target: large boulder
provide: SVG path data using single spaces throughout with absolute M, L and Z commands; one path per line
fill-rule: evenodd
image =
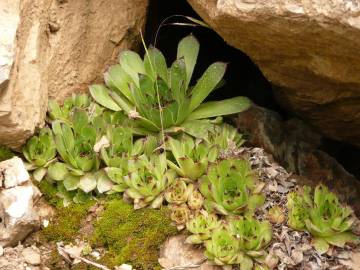
M 89 84 L 102 80 L 102 73 L 117 57 L 120 50 L 137 48 L 140 43 L 140 30 L 144 27 L 146 15 L 148 0 L 79 0 L 75 1 L 57 0 L 0 0 L 0 143 L 18 149 L 34 131 L 36 127 L 43 125 L 46 111 L 48 98 L 55 98 L 60 101 L 72 93 L 86 90 Z
M 293 111 L 310 123 L 328 137 L 360 145 L 360 64 L 360 5 L 358 1 L 350 0 L 338 0 L 334 1 L 324 0 L 305 1 L 295 0 L 288 1 L 270 0 L 187 0 L 206 22 L 231 45 L 243 51 L 256 63 L 267 78 L 275 86 L 274 91 L 279 102 L 286 108 Z

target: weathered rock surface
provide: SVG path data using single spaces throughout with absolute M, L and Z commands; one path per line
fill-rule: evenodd
M 32 135 L 36 127 L 41 126 L 44 121 L 48 98 L 55 98 L 60 101 L 72 93 L 86 90 L 89 84 L 102 80 L 102 73 L 118 56 L 119 51 L 130 48 L 135 48 L 139 45 L 140 35 L 140 29 L 144 27 L 148 0 L 121 0 L 117 1 L 105 0 L 96 1 L 80 0 L 76 1 L 28 0 L 0 0 L 0 138 L 0 142 L 13 148 L 19 148 L 28 137 Z
M 202 249 L 190 244 L 185 244 L 186 235 L 179 235 L 168 238 L 161 248 L 159 262 L 162 267 L 166 269 L 185 269 L 208 270 L 221 270 L 222 267 L 214 265 L 209 264 L 204 256 Z
M 7 247 L 3 249 L 3 253 L 0 257 L 0 270 L 34 270 L 47 269 L 39 266 L 41 259 L 40 250 L 34 246 L 29 247 L 25 247 L 19 244 L 19 245 L 13 248 L 11 247 Z
M 0 96 L 2 90 L 7 86 L 9 78 L 10 72 L 13 62 L 16 45 L 15 38 L 18 25 L 19 21 L 19 4 L 20 0 L 5 0 L 1 1 L 0 12 L 0 34 L 1 32 L 0 41 Z
M 331 138 L 350 142 L 356 145 L 360 145 L 360 67 L 360 3 L 356 0 L 317 0 L 311 1 L 289 0 L 187 0 L 205 21 L 231 45 L 241 50 L 251 57 L 274 86 L 276 97 L 283 106 L 295 112 L 314 126 L 326 136 Z
M 338 194 L 343 200 L 348 202 L 354 209 L 359 216 L 360 214 L 360 183 L 354 176 L 349 173 L 332 157 L 319 149 L 321 145 L 321 136 L 301 120 L 294 118 L 284 122 L 278 113 L 254 105 L 253 107 L 234 118 L 234 122 L 241 132 L 248 134 L 247 140 L 249 144 L 264 148 L 266 152 L 271 153 L 276 161 L 277 161 L 289 171 L 297 174 L 302 178 L 297 180 L 301 184 L 308 184 L 315 185 L 321 182 L 325 184 Z
M 12 159 L 0 162 L 0 175 L 4 178 L 2 182 L 3 184 L 11 182 L 11 184 L 8 188 L 4 185 L 0 186 L 0 246 L 4 247 L 16 245 L 20 241 L 21 241 L 30 233 L 40 228 L 42 220 L 49 217 L 52 213 L 51 207 L 49 206 L 40 199 L 41 193 L 31 182 L 28 175 L 24 178 L 24 165 L 19 158 L 15 157 Z

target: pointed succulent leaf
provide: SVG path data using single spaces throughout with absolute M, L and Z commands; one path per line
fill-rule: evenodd
M 114 90 L 119 94 L 121 94 L 132 103 L 134 102 L 133 99 L 129 86 L 129 82 L 131 81 L 131 77 L 126 73 L 120 65 L 114 65 L 105 73 L 104 77 L 106 84 L 109 88 Z M 120 105 L 122 108 L 121 104 Z
M 106 108 L 111 109 L 109 110 L 118 111 L 122 109 L 119 106 L 112 98 L 109 94 L 109 89 L 102 85 L 96 84 L 95 85 L 91 85 L 89 88 L 91 95 L 94 99 L 97 102 Z
M 247 97 L 236 97 L 219 101 L 210 101 L 202 104 L 194 111 L 188 116 L 187 120 L 193 120 L 207 118 L 215 117 L 224 115 L 228 115 L 238 113 L 247 110 L 251 106 L 251 102 Z
M 132 51 L 124 51 L 120 53 L 119 57 L 119 61 L 121 66 L 126 73 L 130 76 L 137 87 L 139 87 L 139 79 L 138 74 L 146 74 L 145 71 L 144 64 L 139 55 L 136 53 Z
M 215 88 L 222 78 L 224 76 L 226 68 L 226 64 L 221 62 L 216 62 L 208 67 L 202 76 L 198 81 L 192 90 L 191 99 L 189 109 L 190 111 L 194 111 L 204 100 Z
M 153 81 L 157 80 L 158 76 L 163 79 L 167 84 L 168 80 L 168 73 L 167 66 L 165 58 L 161 52 L 156 48 L 152 47 L 148 49 L 144 57 L 144 66 L 146 73 L 147 74 L 151 77 Z
M 185 63 L 186 69 L 186 88 L 188 87 L 192 76 L 195 65 L 196 64 L 200 45 L 196 38 L 192 35 L 189 35 L 184 38 L 179 42 L 178 46 L 177 55 L 177 59 L 183 58 Z

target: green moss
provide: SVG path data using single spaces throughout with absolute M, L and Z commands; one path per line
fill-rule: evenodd
M 0 145 L 0 162 L 4 160 L 6 160 L 11 158 L 15 155 L 14 154 L 8 147 Z
M 134 210 L 132 205 L 129 205 L 119 199 L 115 199 L 105 204 L 105 209 L 101 217 L 95 224 L 95 232 L 91 240 L 92 244 L 97 247 L 102 246 L 106 247 L 108 251 L 101 260 L 105 264 L 110 267 L 124 263 L 128 263 L 137 269 L 160 269 L 157 261 L 159 253 L 159 248 L 168 236 L 176 234 L 177 232 L 176 228 L 172 226 L 166 209 L 157 210 L 148 208 L 139 210 Z
M 61 207 L 63 204 L 62 199 L 60 198 L 56 195 L 58 191 L 57 190 L 56 186 L 50 183 L 45 179 L 41 180 L 43 181 L 37 182 L 38 181 L 33 181 L 33 182 L 39 189 L 44 196 L 48 203 L 52 205 L 57 207 Z
M 48 227 L 44 228 L 41 233 L 41 236 L 45 238 L 46 241 L 56 241 L 73 242 L 76 237 L 81 227 L 81 221 L 86 217 L 88 210 L 94 203 L 94 201 L 90 201 L 83 204 L 73 204 L 68 207 L 57 206 L 56 211 L 56 215 L 51 221 Z

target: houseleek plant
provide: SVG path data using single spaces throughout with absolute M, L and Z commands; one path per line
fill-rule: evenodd
M 244 97 L 237 97 L 221 101 L 202 102 L 218 86 L 224 75 L 226 68 L 226 63 L 218 62 L 210 65 L 194 86 L 190 85 L 199 50 L 199 43 L 194 36 L 190 35 L 182 39 L 178 44 L 177 59 L 169 68 L 163 55 L 158 49 L 152 47 L 147 49 L 143 60 L 137 53 L 130 51 L 123 51 L 119 57 L 119 64 L 112 66 L 105 75 L 105 85 L 90 85 L 90 93 L 97 102 L 108 109 L 116 111 L 122 110 L 142 128 L 145 133 L 167 130 L 171 131 L 183 129 L 190 134 L 198 128 L 198 123 L 202 119 L 237 113 L 246 109 L 250 106 L 250 101 Z
M 62 106 L 61 106 L 54 100 L 50 100 L 48 104 L 48 114 L 51 120 L 60 120 L 69 123 L 72 112 L 76 109 L 84 109 L 90 106 L 90 99 L 88 95 L 86 94 L 77 95 L 73 94 L 72 96 L 66 99 L 65 100 Z
M 219 146 L 221 150 L 227 150 L 240 147 L 245 141 L 240 133 L 238 133 L 237 129 L 233 127 L 228 124 L 224 123 L 225 124 L 218 125 L 214 125 L 212 129 L 210 130 L 209 131 L 209 136 L 208 141 L 213 145 L 217 145 Z
M 179 175 L 189 180 L 195 181 L 205 173 L 207 169 L 209 163 L 213 162 L 217 159 L 219 150 L 216 146 L 212 146 L 203 141 L 198 142 L 191 137 L 187 135 L 183 134 L 179 140 L 174 139 L 169 137 L 167 141 L 167 145 L 172 154 L 174 158 L 175 162 L 168 159 L 168 163 L 169 167 L 173 168 Z
M 221 226 L 221 221 L 219 220 L 218 219 L 216 215 L 212 214 L 210 214 L 204 210 L 203 209 L 200 213 L 186 223 L 186 227 L 188 231 L 193 234 L 191 236 L 187 237 L 186 241 L 187 243 L 196 244 L 200 244 L 204 242 L 206 240 L 210 239 L 212 234 L 214 230 L 219 229 Z
M 54 161 L 57 153 L 52 131 L 48 128 L 42 128 L 38 136 L 34 136 L 28 140 L 22 151 L 25 158 L 29 163 L 26 169 L 34 170 L 33 175 L 37 181 L 41 181 L 45 175 L 47 171 L 47 167 Z
M 149 205 L 153 208 L 157 208 L 161 206 L 164 198 L 164 192 L 167 187 L 174 182 L 176 175 L 175 171 L 167 168 L 166 158 L 165 154 L 154 154 L 148 157 L 144 155 L 141 156 L 135 160 L 133 165 L 128 174 L 124 176 L 124 182 L 128 187 L 125 191 L 125 195 L 133 200 L 135 210 Z
M 178 204 L 173 204 L 171 205 L 170 206 L 170 218 L 174 223 L 176 226 L 178 230 L 180 230 L 184 229 L 186 224 L 191 218 L 191 212 L 187 205 L 185 204 L 176 205 Z
M 216 230 L 211 234 L 211 239 L 205 242 L 206 251 L 205 252 L 205 256 L 216 264 L 219 265 L 229 265 L 238 264 L 243 256 L 239 249 L 239 242 L 236 238 L 230 231 L 225 228 L 220 229 Z
M 207 174 L 202 177 L 200 181 L 200 190 L 205 198 L 205 206 L 208 211 L 218 213 L 224 215 L 235 215 L 242 214 L 245 212 L 251 213 L 259 206 L 263 204 L 264 200 L 264 195 L 256 193 L 256 183 L 249 164 L 246 160 L 232 159 L 224 160 L 210 166 Z
M 164 195 L 165 195 L 165 198 L 168 203 L 177 204 L 187 203 L 189 197 L 194 190 L 194 185 L 192 184 L 188 184 L 184 181 L 180 179 L 177 179 L 167 190 Z
M 359 242 L 359 238 L 354 235 L 351 231 L 354 220 L 352 211 L 349 207 L 341 205 L 336 195 L 328 190 L 324 185 L 318 185 L 313 192 L 310 187 L 305 186 L 296 192 L 292 192 L 288 194 L 288 201 L 287 205 L 289 212 L 288 222 L 291 227 L 297 230 L 301 230 L 308 231 L 313 237 L 313 245 L 318 252 L 323 253 L 327 251 L 331 245 L 342 247 L 347 243 Z
M 240 260 L 239 258 L 240 269 L 247 270 L 251 270 L 254 264 L 254 260 L 259 263 L 263 263 L 266 256 L 267 255 L 264 248 L 269 244 L 272 238 L 272 231 L 270 223 L 266 221 L 259 221 L 251 217 L 239 217 L 235 218 L 230 218 L 228 226 L 233 235 L 237 238 L 239 245 L 239 249 L 242 253 Z

